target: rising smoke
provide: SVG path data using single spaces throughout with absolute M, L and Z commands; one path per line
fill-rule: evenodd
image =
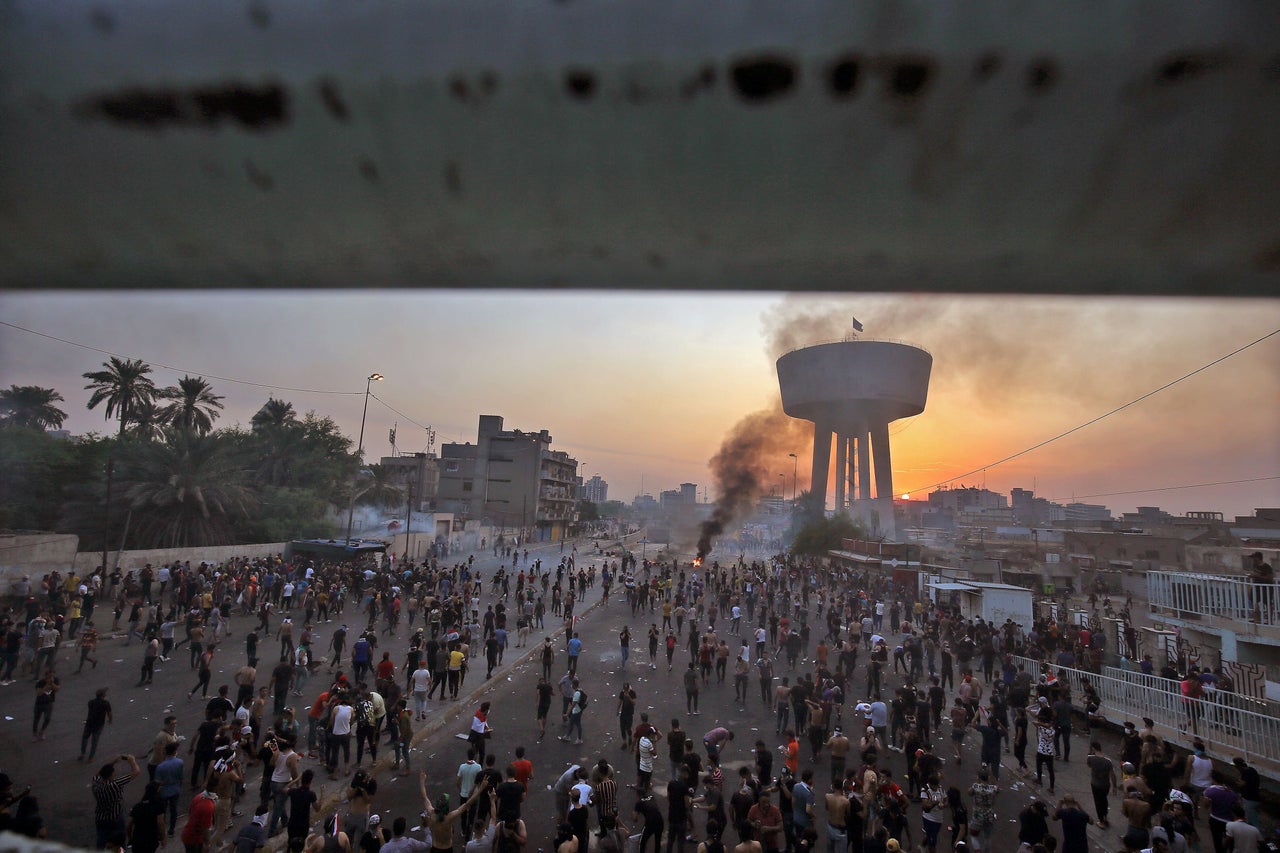
M 714 538 L 722 534 L 734 521 L 745 514 L 763 492 L 779 479 L 784 467 L 791 467 L 790 453 L 802 454 L 801 449 L 811 445 L 813 435 L 805 422 L 785 416 L 779 404 L 777 408 L 755 412 L 745 417 L 734 426 L 710 462 L 710 468 L 717 487 L 718 500 L 709 518 L 702 523 L 697 546 L 698 557 L 703 558 L 710 552 Z
M 1103 349 L 1106 333 L 1087 323 L 1063 326 L 1061 310 L 1068 301 L 1047 299 L 1026 300 L 917 296 L 867 296 L 854 299 L 799 297 L 783 299 L 763 317 L 766 352 L 775 359 L 795 349 L 844 339 L 853 332 L 854 315 L 866 322 L 865 339 L 901 339 L 947 355 L 934 362 L 934 382 L 973 387 L 972 405 L 995 408 L 1025 395 L 1071 397 L 1097 384 L 1081 380 L 1081 388 L 1075 388 L 1076 375 L 1059 362 L 1078 357 L 1078 350 L 1064 351 L 1060 343 L 1066 336 L 1087 340 L 1087 351 Z M 710 551 L 713 540 L 744 515 L 790 463 L 789 452 L 808 460 L 812 446 L 812 425 L 786 416 L 779 407 L 747 415 L 733 427 L 710 464 L 719 497 L 710 517 L 702 524 L 697 548 L 700 558 Z M 1060 377 L 1049 389 L 1040 380 L 1047 371 Z M 986 381 L 993 374 L 1001 377 L 999 384 Z

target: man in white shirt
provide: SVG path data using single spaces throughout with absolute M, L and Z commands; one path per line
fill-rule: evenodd
M 329 778 L 334 781 L 338 778 L 336 770 L 339 750 L 343 751 L 343 776 L 348 775 L 349 771 L 350 749 L 350 736 L 353 722 L 354 710 L 348 698 L 344 696 L 338 705 L 333 708 L 329 739 L 328 760 Z
M 1262 835 L 1258 828 L 1247 822 L 1244 807 L 1238 804 L 1233 807 L 1232 812 L 1233 820 L 1226 824 L 1224 833 L 1228 849 L 1235 853 L 1258 853 L 1262 848 Z
M 647 733 L 640 737 L 637 748 L 638 754 L 638 790 L 643 791 L 649 788 L 654 768 L 654 763 L 656 756 L 656 747 Z
M 418 667 L 412 674 L 412 692 L 414 701 L 415 715 L 415 720 L 423 720 L 426 716 L 427 697 L 431 682 L 432 676 L 428 669 L 426 660 L 423 658 L 419 660 Z

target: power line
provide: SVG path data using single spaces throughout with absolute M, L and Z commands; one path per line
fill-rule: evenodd
M 369 396 L 392 412 L 405 419 L 414 425 L 425 431 L 430 432 L 434 431 L 431 426 L 423 424 L 392 406 L 388 403 L 377 396 L 376 394 L 370 393 Z
M 215 375 L 201 371 L 182 368 L 147 359 L 140 359 L 146 363 L 160 368 L 190 375 L 192 374 L 224 382 L 274 390 L 323 395 L 358 396 L 365 392 L 298 388 L 284 386 L 276 384 L 262 383 Z M 7 321 L 0 321 L 0 325 L 33 335 L 90 351 L 118 358 L 132 359 L 135 357 L 110 351 L 23 327 Z
M 1162 487 L 1082 495 L 1073 495 L 1071 500 L 1077 500 L 1081 498 L 1094 498 L 1173 491 L 1198 488 L 1251 483 L 1275 480 L 1280 480 L 1280 475 L 1258 477 L 1233 480 Z M 1054 502 L 1068 500 L 1064 498 L 1050 499 Z
M 1245 351 L 1270 338 L 1280 334 L 1280 328 L 1265 335 L 1182 376 L 1085 422 L 1025 449 L 988 464 L 980 466 L 968 472 L 950 477 L 929 486 L 903 490 L 907 493 L 934 489 L 938 487 L 988 470 L 1025 455 L 1095 424 L 1109 417 L 1150 398 L 1161 392 Z

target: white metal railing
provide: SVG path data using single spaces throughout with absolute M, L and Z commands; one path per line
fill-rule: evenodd
M 1149 675 L 1139 671 L 1121 669 L 1117 667 L 1107 666 L 1102 669 L 1103 675 L 1115 678 L 1140 688 L 1170 692 L 1180 692 L 1180 682 L 1154 674 Z M 1212 693 L 1212 701 L 1224 706 L 1241 710 L 1280 716 L 1280 703 L 1232 692 L 1218 690 Z
M 1244 710 L 1217 700 L 1221 692 L 1210 698 L 1198 700 L 1184 699 L 1178 689 L 1160 689 L 1132 680 L 1052 665 L 1053 672 L 1070 685 L 1074 701 L 1082 701 L 1084 694 L 1082 681 L 1087 678 L 1101 701 L 1099 712 L 1107 721 L 1117 725 L 1147 717 L 1152 719 L 1163 738 L 1189 749 L 1192 739 L 1199 737 L 1214 755 L 1225 758 L 1241 756 L 1257 767 L 1260 773 L 1272 779 L 1280 779 L 1280 719 L 1272 715 Z M 1037 681 L 1042 669 L 1042 662 L 1014 655 L 1014 665 L 1022 667 Z M 1168 679 L 1158 680 L 1176 688 L 1179 683 Z
M 1226 619 L 1246 624 L 1280 625 L 1280 584 L 1256 584 L 1244 577 L 1194 573 L 1164 572 L 1147 572 L 1148 603 L 1153 611 L 1170 611 L 1170 615 L 1185 619 Z

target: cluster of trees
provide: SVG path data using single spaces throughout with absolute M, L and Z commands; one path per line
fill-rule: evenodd
M 79 534 L 82 550 L 176 547 L 275 541 L 296 537 L 328 537 L 335 534 L 334 510 L 345 510 L 351 503 L 399 505 L 402 493 L 380 465 L 361 466 L 353 443 L 330 418 L 309 412 L 299 418 L 291 403 L 271 397 L 253 417 L 249 428 L 214 427 L 223 409 L 222 399 L 202 377 L 185 376 L 175 386 L 157 387 L 146 362 L 112 357 L 99 371 L 87 372 L 90 410 L 102 408 L 107 419 L 119 421 L 111 436 L 91 435 L 72 441 L 48 433 L 61 427 L 67 414 L 56 405 L 65 400 L 56 390 L 16 385 L 0 391 L 0 529 L 50 530 Z

